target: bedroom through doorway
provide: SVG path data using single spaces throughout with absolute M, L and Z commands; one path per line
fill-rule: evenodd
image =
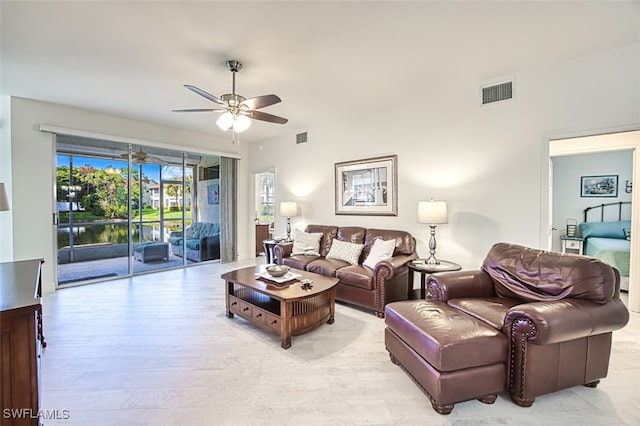
M 640 310 L 640 289 L 637 284 L 640 264 L 639 240 L 630 238 L 631 223 L 638 222 L 638 194 L 633 192 L 633 182 L 640 173 L 635 166 L 638 160 L 640 144 L 640 130 L 631 130 L 581 137 L 572 137 L 549 140 L 549 245 L 551 249 L 561 251 L 560 236 L 565 233 L 569 222 L 579 225 L 584 222 L 584 211 L 589 207 L 613 204 L 605 208 L 605 213 L 601 216 L 593 217 L 593 212 L 589 211 L 589 222 L 603 222 L 605 228 L 613 224 L 622 226 L 618 235 L 620 244 L 625 244 L 626 237 L 625 232 L 629 233 L 628 247 L 626 268 L 615 265 L 625 274 L 620 286 L 629 292 L 629 308 L 636 312 Z M 624 255 L 624 253 L 604 253 L 606 263 L 611 263 L 612 259 L 605 256 Z M 582 254 L 595 255 L 587 247 L 582 246 Z

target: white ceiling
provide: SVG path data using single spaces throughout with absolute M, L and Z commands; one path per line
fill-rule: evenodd
M 402 105 L 404 97 L 424 96 L 432 85 L 454 84 L 460 79 L 489 83 L 520 72 L 640 41 L 640 2 L 597 1 L 593 2 L 566 1 L 500 2 L 472 1 L 354 2 L 268 1 L 196 1 L 25 2 L 0 1 L 1 35 L 0 94 L 58 103 L 220 136 L 213 113 L 172 114 L 171 109 L 213 107 L 212 103 L 182 87 L 190 83 L 217 96 L 231 92 L 231 74 L 225 67 L 226 59 L 239 59 L 245 66 L 237 76 L 237 92 L 247 98 L 275 92 L 283 101 L 262 111 L 289 118 L 287 125 L 256 122 L 241 137 L 248 142 L 305 130 L 340 118 L 378 114 L 385 108 Z

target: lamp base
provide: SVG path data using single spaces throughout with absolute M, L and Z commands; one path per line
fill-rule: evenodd
M 425 259 L 424 263 L 429 266 L 435 266 L 440 264 L 440 261 L 436 258 L 434 254 L 430 254 L 430 256 L 426 259 Z
M 290 217 L 287 217 L 287 229 L 286 227 L 287 236 L 285 241 L 288 242 L 289 242 L 293 241 L 290 236 L 291 232 Z
M 440 261 L 435 257 L 437 243 L 436 242 L 435 231 L 436 225 L 430 225 L 430 236 L 429 245 L 430 253 L 429 257 L 425 260 L 425 264 L 432 266 L 439 265 Z

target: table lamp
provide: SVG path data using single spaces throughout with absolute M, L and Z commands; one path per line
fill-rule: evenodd
M 290 237 L 291 231 L 290 218 L 297 216 L 297 203 L 293 201 L 280 202 L 280 215 L 287 218 L 287 236 L 286 241 L 292 241 Z
M 436 242 L 435 231 L 436 225 L 448 223 L 447 205 L 446 201 L 438 201 L 431 199 L 428 201 L 420 201 L 418 205 L 418 222 L 426 224 L 430 227 L 430 238 L 429 243 L 430 255 L 425 262 L 428 265 L 437 265 L 440 263 L 435 256 L 436 250 Z

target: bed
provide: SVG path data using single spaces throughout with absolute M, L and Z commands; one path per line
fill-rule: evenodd
M 621 289 L 628 290 L 628 283 L 630 259 L 630 237 L 631 233 L 630 202 L 617 202 L 615 203 L 602 204 L 586 208 L 583 213 L 583 222 L 579 224 L 580 235 L 584 240 L 584 255 L 595 257 L 617 268 L 622 276 Z

